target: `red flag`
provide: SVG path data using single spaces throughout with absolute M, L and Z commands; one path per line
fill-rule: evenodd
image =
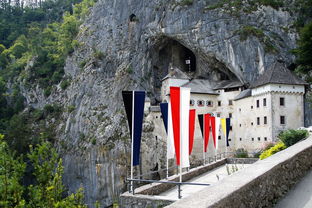
M 171 103 L 172 121 L 173 126 L 174 144 L 175 148 L 176 158 L 177 165 L 180 165 L 180 88 L 178 87 L 170 87 L 170 95 Z
M 205 114 L 204 117 L 204 152 L 207 152 L 207 147 L 209 142 L 210 128 L 210 114 Z
M 217 140 L 216 135 L 216 131 L 215 130 L 216 126 L 216 122 L 215 117 L 210 117 L 211 126 L 212 130 L 212 134 L 213 138 L 214 146 L 216 149 L 216 138 Z
M 196 110 L 194 109 L 192 110 L 190 110 L 189 119 L 189 155 L 191 155 L 194 141 L 195 124 L 195 116 Z

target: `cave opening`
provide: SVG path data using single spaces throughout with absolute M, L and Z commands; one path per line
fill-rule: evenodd
M 193 51 L 188 48 L 176 40 L 166 37 L 164 37 L 156 44 L 152 53 L 153 59 L 152 57 L 153 63 L 153 82 L 156 97 L 159 97 L 162 83 L 162 79 L 173 69 L 178 69 L 186 74 L 192 79 L 197 71 L 197 63 L 196 56 Z

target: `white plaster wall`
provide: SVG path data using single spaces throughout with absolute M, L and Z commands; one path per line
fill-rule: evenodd
M 275 138 L 282 131 L 288 129 L 296 129 L 302 126 L 304 126 L 303 103 L 304 103 L 303 98 L 303 94 L 299 93 L 283 93 L 277 92 L 279 93 L 275 93 L 271 94 L 273 95 L 272 105 L 274 109 L 273 114 L 273 137 Z M 286 116 L 286 124 L 281 126 L 280 121 L 280 116 L 282 115 Z M 280 97 L 284 97 L 285 99 L 285 106 L 280 106 Z
M 304 93 L 305 91 L 305 89 L 303 85 L 294 85 L 276 84 L 269 84 L 256 88 L 252 89 L 252 96 L 254 96 L 262 94 L 269 92 L 281 92 L 298 93 Z
M 265 147 L 268 143 L 272 142 L 272 126 L 271 101 L 271 93 L 267 93 L 258 96 L 250 97 L 235 101 L 235 112 L 233 122 L 234 141 L 234 145 L 236 149 L 241 148 L 247 149 L 248 151 L 253 152 Z M 260 102 L 259 108 L 255 105 L 258 99 Z M 257 117 L 260 117 L 260 125 L 257 125 Z M 267 118 L 267 124 L 264 124 L 264 116 L 268 117 Z M 263 105 L 263 101 L 264 97 L 266 100 L 266 106 Z M 267 141 L 263 140 L 266 136 Z M 260 142 L 258 139 L 260 136 Z M 239 141 L 241 137 L 242 141 Z M 252 137 L 254 139 L 252 142 Z

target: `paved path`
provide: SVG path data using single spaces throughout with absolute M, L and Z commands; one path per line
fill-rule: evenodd
M 186 182 L 201 183 L 210 184 L 212 185 L 218 182 L 218 180 L 222 180 L 223 178 L 228 177 L 227 168 L 226 170 L 226 165 L 224 165 L 203 174 L 188 181 Z M 208 186 L 184 185 L 182 187 L 181 185 L 182 192 L 182 196 L 183 198 L 190 195 L 203 189 Z M 175 187 L 165 192 L 164 192 L 157 196 L 154 197 L 164 199 L 178 200 L 178 188 L 176 185 Z M 238 171 L 251 165 L 249 164 L 237 164 Z M 232 164 L 229 164 L 229 167 L 231 171 L 232 169 Z
M 299 183 L 295 185 L 295 187 L 290 190 L 283 199 L 281 199 L 275 207 L 276 208 L 312 208 L 312 171 L 310 171 Z

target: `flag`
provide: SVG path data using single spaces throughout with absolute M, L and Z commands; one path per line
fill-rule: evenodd
M 226 119 L 224 118 L 219 119 L 221 120 L 221 125 L 224 135 L 225 138 L 226 136 Z
M 190 88 L 170 87 L 171 105 L 172 121 L 173 127 L 174 143 L 176 158 L 177 165 L 181 165 L 181 167 L 189 167 L 189 110 L 190 92 Z
M 214 117 L 210 117 L 210 120 L 212 132 L 214 147 L 216 148 L 217 145 L 216 144 L 217 140 L 216 135 L 216 129 L 215 131 L 216 128 L 215 123 L 216 125 L 215 121 L 216 123 L 216 118 Z
M 202 133 L 202 137 L 204 137 L 204 128 L 203 130 L 204 126 L 204 115 L 202 114 L 198 114 L 198 118 L 201 132 Z
M 229 146 L 230 146 L 229 143 L 229 137 L 228 139 L 229 135 L 230 127 L 230 123 L 231 119 L 230 118 L 226 118 L 226 145 Z
M 168 133 L 168 103 L 160 103 L 160 106 L 162 117 L 164 124 L 167 135 Z
M 163 120 L 165 128 L 167 135 L 167 158 L 169 159 L 174 158 L 174 150 L 173 139 L 172 122 L 171 112 L 170 103 L 161 103 L 160 106 Z
M 210 114 L 205 114 L 204 117 L 204 152 L 207 152 L 208 142 L 209 144 L 210 128 L 210 116 L 211 118 Z
M 195 117 L 196 111 L 197 110 L 194 109 L 190 110 L 189 121 L 189 155 L 191 155 L 194 141 L 195 124 Z
M 220 119 L 221 118 L 217 117 L 215 119 L 215 130 L 216 144 L 216 149 L 218 149 L 218 141 L 219 143 L 218 139 L 219 135 L 220 123 Z
M 129 126 L 132 143 L 131 147 L 132 155 L 132 166 L 139 165 L 140 161 L 140 155 L 141 137 L 143 120 L 144 112 L 145 92 L 143 91 L 123 91 L 122 94 L 125 108 L 128 122 Z

